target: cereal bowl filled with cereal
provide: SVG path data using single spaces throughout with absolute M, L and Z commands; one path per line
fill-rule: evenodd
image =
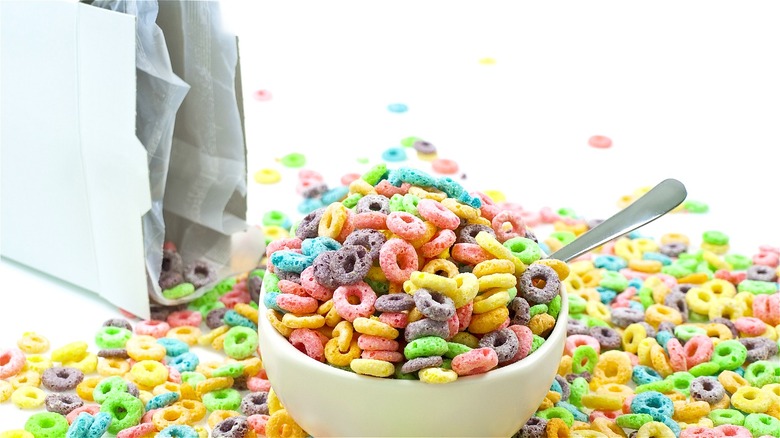
M 568 274 L 567 264 L 546 257 L 518 214 L 499 208 L 481 193 L 470 194 L 451 178 L 435 178 L 417 170 L 404 168 L 388 172 L 382 164 L 351 184 L 348 197 L 308 214 L 296 228 L 294 237 L 275 240 L 267 246 L 267 269 L 261 281 L 259 332 L 260 352 L 272 387 L 291 419 L 286 432 L 318 436 L 511 436 L 531 417 L 550 389 L 563 351 L 568 307 L 562 281 Z

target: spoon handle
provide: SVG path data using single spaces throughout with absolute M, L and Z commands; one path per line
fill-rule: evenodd
M 687 192 L 683 184 L 675 179 L 665 179 L 648 192 L 625 208 L 552 254 L 548 257 L 566 262 L 617 237 L 630 232 L 660 217 L 679 205 L 685 199 Z

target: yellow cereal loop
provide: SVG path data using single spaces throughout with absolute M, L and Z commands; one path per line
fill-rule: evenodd
M 352 194 L 358 193 L 364 196 L 373 194 L 377 194 L 375 188 L 368 182 L 361 178 L 357 178 L 349 184 L 349 193 Z
M 410 280 L 407 280 L 403 282 L 403 286 L 402 287 L 404 292 L 410 295 L 413 295 L 421 288 L 416 285 Z
M 466 220 L 468 224 L 476 224 L 480 225 L 491 226 L 491 223 L 487 218 L 479 216 L 481 217 Z
M 657 344 L 651 347 L 650 352 L 650 361 L 651 365 L 661 376 L 665 378 L 674 373 L 674 371 L 671 366 L 669 359 L 663 347 Z
M 581 400 L 582 405 L 590 409 L 609 411 L 621 410 L 623 401 L 619 396 L 610 394 L 593 392 L 590 392 L 582 395 Z
M 692 287 L 685 295 L 686 302 L 690 310 L 700 314 L 707 315 L 712 304 L 715 300 L 715 295 L 709 290 L 698 287 Z
M 498 329 L 509 316 L 509 309 L 506 307 L 500 307 L 488 312 L 473 315 L 470 323 L 467 329 L 473 334 L 485 334 Z
M 410 240 L 409 242 L 415 249 L 419 249 L 423 245 L 431 240 L 434 235 L 438 230 L 436 226 L 426 220 L 425 222 L 423 222 L 425 228 L 424 232 L 422 236 L 416 239 Z M 388 241 L 391 237 L 398 237 L 393 235 L 392 236 L 388 235 L 387 237 Z M 422 256 L 419 260 L 422 261 Z
M 339 315 L 337 310 L 335 306 L 331 306 L 331 307 L 328 311 L 324 316 L 325 326 L 330 327 L 334 327 L 344 319 Z
M 709 279 L 709 275 L 706 273 L 700 272 L 696 272 L 691 274 L 678 278 L 678 284 L 690 283 L 699 285 L 704 283 Z
M 366 278 L 374 281 L 378 281 L 387 282 L 387 279 L 385 275 L 380 266 L 371 266 L 366 274 Z
M 495 274 L 490 274 L 478 277 L 479 291 L 483 292 L 490 289 L 509 289 L 517 285 L 517 279 L 513 274 L 503 273 L 497 273 Z
M 19 349 L 28 354 L 34 354 L 46 352 L 50 346 L 48 339 L 34 332 L 24 332 L 21 338 L 16 342 Z
M 577 275 L 582 275 L 586 273 L 591 271 L 596 270 L 595 266 L 592 261 L 588 259 L 589 260 L 580 260 L 569 262 L 567 266 L 568 266 L 571 272 Z M 557 260 L 555 259 L 540 259 L 543 260 Z
M 647 288 L 651 289 L 653 300 L 657 303 L 663 303 L 666 296 L 671 290 L 661 278 L 655 275 L 649 275 L 645 280 L 642 285 L 643 288 Z
M 227 335 L 226 333 L 218 336 L 213 339 L 211 345 L 212 348 L 218 351 L 222 351 L 224 346 L 224 341 Z
M 550 315 L 546 313 L 542 313 L 534 316 L 529 322 L 528 326 L 532 333 L 542 337 L 546 337 L 552 330 L 555 325 L 556 320 Z
M 547 266 L 553 269 L 557 274 L 560 280 L 563 281 L 569 276 L 571 272 L 569 266 L 565 262 L 555 259 L 541 259 L 534 262 L 535 263 Z
M 669 427 L 664 424 L 660 422 L 655 421 L 651 421 L 642 425 L 637 433 L 636 438 L 674 438 L 676 437 L 673 431 Z
M 726 325 L 718 323 L 707 323 L 709 324 L 704 324 L 702 328 L 706 331 L 707 336 L 719 341 L 725 340 L 729 340 L 733 338 L 733 334 L 729 328 Z
M 163 383 L 154 387 L 151 391 L 154 396 L 159 395 L 163 393 L 171 392 L 175 392 L 181 396 L 180 384 L 173 382 L 169 382 L 167 381 Z
M 525 264 L 519 259 L 513 255 L 509 249 L 505 247 L 492 235 L 484 231 L 481 231 L 474 237 L 480 247 L 492 255 L 497 258 L 511 261 L 515 266 L 515 275 L 518 275 L 524 272 L 526 268 Z
M 725 394 L 724 396 L 719 402 L 711 404 L 711 410 L 722 409 L 729 409 L 731 405 L 730 402 L 730 396 L 729 394 Z
M 727 370 L 721 372 L 718 376 L 718 380 L 723 386 L 728 393 L 730 395 L 734 394 L 738 389 L 742 387 L 749 386 L 749 383 L 741 376 L 733 371 Z
M 237 303 L 233 308 L 236 312 L 250 320 L 255 323 L 257 323 L 259 318 L 259 314 L 258 310 L 248 304 L 242 303 Z
M 23 386 L 16 389 L 11 395 L 11 399 L 14 404 L 21 409 L 33 409 L 42 406 L 46 398 L 46 394 L 41 388 L 30 386 Z
M 656 329 L 657 329 L 660 323 L 666 321 L 673 323 L 675 325 L 679 325 L 683 323 L 682 316 L 678 310 L 661 304 L 653 304 L 648 307 L 645 312 L 645 321 Z
M 736 294 L 733 299 L 739 303 L 743 310 L 744 316 L 753 316 L 753 312 L 752 310 L 753 304 L 754 294 L 750 292 L 744 291 Z
M 118 358 L 101 358 L 98 359 L 98 363 L 96 369 L 99 375 L 107 377 L 110 376 L 121 376 L 130 371 L 130 365 L 128 361 Z
M 710 307 L 707 313 L 710 319 L 720 318 L 735 319 L 743 316 L 746 310 L 743 303 L 731 298 L 717 298 L 711 302 Z
M 600 296 L 598 292 L 595 288 L 583 288 L 573 292 L 574 294 L 579 296 L 588 302 L 600 302 Z
M 158 410 L 152 415 L 152 422 L 159 431 L 169 426 L 176 425 L 186 425 L 190 423 L 189 413 L 183 406 L 174 404 Z
M 579 274 L 581 280 L 583 284 L 586 288 L 595 288 L 599 286 L 602 279 L 602 269 L 595 269 L 590 271 Z
M 390 362 L 373 359 L 365 359 L 359 358 L 351 361 L 350 363 L 350 367 L 355 373 L 377 377 L 389 377 L 395 373 L 395 366 Z
M 262 360 L 258 357 L 252 357 L 244 359 L 237 362 L 244 366 L 243 375 L 247 377 L 251 377 L 257 375 L 263 368 L 263 364 Z
M 272 309 L 266 309 L 266 317 L 271 324 L 280 334 L 286 338 L 289 337 L 293 330 L 293 329 L 282 323 L 282 314 Z
M 715 270 L 727 270 L 731 271 L 733 268 L 731 265 L 716 254 L 710 251 L 702 251 L 702 257 L 709 265 L 709 266 Z
M 640 249 L 635 240 L 630 239 L 625 237 L 621 237 L 616 240 L 614 247 L 614 253 L 618 256 L 630 261 L 630 260 L 641 259 L 642 257 L 642 253 Z
M 166 354 L 166 350 L 164 346 L 157 342 L 156 338 L 146 335 L 137 335 L 129 339 L 126 344 L 127 355 L 134 360 L 138 361 L 147 360 L 159 361 L 163 360 Z
M 53 362 L 47 356 L 39 354 L 31 354 L 26 356 L 25 370 L 27 369 L 35 371 L 41 373 L 45 370 L 53 366 Z
M 632 395 L 634 395 L 634 391 L 628 386 L 624 384 L 612 383 L 606 383 L 601 385 L 597 388 L 595 392 L 599 393 L 608 394 L 619 397 L 623 400 Z
M 329 237 L 335 239 L 339 236 L 348 216 L 348 210 L 341 202 L 335 202 L 327 206 L 320 220 L 318 227 L 318 235 L 322 237 Z
M 622 346 L 624 351 L 635 354 L 637 353 L 640 342 L 647 337 L 647 333 L 646 329 L 643 325 L 636 323 L 632 323 L 625 328 L 622 334 Z
M 407 318 L 409 323 L 415 322 L 420 320 L 424 318 L 425 317 L 416 306 L 408 312 L 408 316 Z
M 33 434 L 25 430 L 19 429 L 11 430 L 0 432 L 0 438 L 35 438 Z
M 489 259 L 481 262 L 474 266 L 471 272 L 479 278 L 480 277 L 491 274 L 499 274 L 503 273 L 510 274 L 514 274 L 515 265 L 508 260 L 500 259 Z
M 684 399 L 682 400 L 673 402 L 674 410 L 673 417 L 674 421 L 691 423 L 692 422 L 698 422 L 703 417 L 707 416 L 710 412 L 711 408 L 708 402 L 702 401 L 696 401 L 694 400 L 688 401 Z
M 593 419 L 591 426 L 591 429 L 598 432 L 601 432 L 607 435 L 611 438 L 621 437 L 625 438 L 626 436 L 625 432 L 613 421 L 603 417 Z
M 439 190 L 433 187 L 431 187 L 424 189 L 418 186 L 411 186 L 408 191 L 409 194 L 416 196 L 421 199 L 431 199 L 440 202 L 447 197 L 446 193 Z
M 176 406 L 180 406 L 185 409 L 188 413 L 189 425 L 199 422 L 206 416 L 207 410 L 204 404 L 197 400 L 187 399 L 183 399 L 173 404 Z
M 262 184 L 273 184 L 281 180 L 281 174 L 277 170 L 268 168 L 264 168 L 257 171 L 254 175 L 254 179 L 257 183 Z
M 281 409 L 271 414 L 265 426 L 266 434 L 267 438 L 306 438 L 308 435 L 294 420 L 287 412 L 285 409 Z
M 653 346 L 658 344 L 655 338 L 648 337 L 639 342 L 636 355 L 637 354 L 639 361 L 640 365 L 651 366 L 650 351 Z
M 639 272 L 650 273 L 657 273 L 661 272 L 663 265 L 660 261 L 654 260 L 637 259 L 633 259 L 628 262 L 628 268 Z
M 462 273 L 455 276 L 454 279 L 457 285 L 457 291 L 452 295 L 446 295 L 453 300 L 456 308 L 459 308 L 475 298 L 479 292 L 479 286 L 478 279 L 473 273 Z
M 326 361 L 330 364 L 341 367 L 349 365 L 352 360 L 359 358 L 362 352 L 360 348 L 358 347 L 356 338 L 351 341 L 348 351 L 342 352 L 339 347 L 339 341 L 335 338 L 331 338 L 326 344 L 324 350 L 324 354 Z
M 352 322 L 354 330 L 362 334 L 364 334 L 381 337 L 387 339 L 396 339 L 399 335 L 398 330 L 387 324 L 376 319 L 362 317 L 358 317 Z
M 738 387 L 731 397 L 731 404 L 737 409 L 746 413 L 765 413 L 775 401 L 773 395 L 758 388 L 747 386 Z
M 292 313 L 285 313 L 282 318 L 282 324 L 292 329 L 304 328 L 315 329 L 325 326 L 325 318 L 321 315 L 316 314 L 300 315 L 296 315 Z
M 170 329 L 166 334 L 166 337 L 180 340 L 186 343 L 190 346 L 196 345 L 198 339 L 201 335 L 201 331 L 198 327 L 186 326 L 179 326 Z
M 275 225 L 264 225 L 262 228 L 266 238 L 270 240 L 277 240 L 289 237 L 289 231 L 279 226 Z
M 454 213 L 454 214 L 463 219 L 470 220 L 475 219 L 480 216 L 480 211 L 472 207 L 466 205 L 459 202 L 453 198 L 446 198 L 440 201 L 443 206 Z
M 571 438 L 609 438 L 607 435 L 601 432 L 592 430 L 582 429 L 584 430 L 571 430 Z
M 14 390 L 12 384 L 4 380 L 0 380 L 0 403 L 4 402 L 9 399 Z
M 663 245 L 671 243 L 681 243 L 687 246 L 691 245 L 690 244 L 690 239 L 685 235 L 678 233 L 666 233 L 660 237 L 660 243 Z
M 39 387 L 41 383 L 41 374 L 31 370 L 26 370 L 28 371 L 23 371 L 7 379 L 8 382 L 10 382 L 14 389 L 17 389 L 24 386 L 28 386 Z
M 455 294 L 458 286 L 456 281 L 452 278 L 446 277 L 429 272 L 413 271 L 409 280 L 418 288 L 423 288 L 442 293 L 448 296 Z M 428 263 L 429 265 L 433 263 L 444 266 L 444 263 L 437 263 L 438 261 L 452 263 L 441 259 L 436 259 Z M 437 272 L 443 270 L 434 268 L 433 272 Z M 453 278 L 458 273 L 455 267 Z
M 200 396 L 209 392 L 232 387 L 234 382 L 234 379 L 230 377 L 210 377 L 205 380 L 198 382 L 195 388 L 197 394 Z
M 470 333 L 463 331 L 465 332 L 458 332 L 451 340 L 451 342 L 462 344 L 467 346 L 471 348 L 479 348 L 479 338 Z
M 229 332 L 230 327 L 226 325 L 222 325 L 214 329 L 207 333 L 203 334 L 199 337 L 197 341 L 198 345 L 202 346 L 206 346 L 211 345 L 215 338 Z
M 285 409 L 281 401 L 278 397 L 274 389 L 272 388 L 268 392 L 267 402 L 269 413 L 269 415 L 273 415 L 276 412 Z
M 205 377 L 210 378 L 215 370 L 219 368 L 225 364 L 220 361 L 212 360 L 214 361 L 204 361 L 199 363 L 196 367 L 196 372 L 203 374 Z
M 86 342 L 80 341 L 75 341 L 52 351 L 51 356 L 52 361 L 61 363 L 66 362 L 77 362 L 83 359 L 87 355 L 88 345 Z
M 625 384 L 630 381 L 632 373 L 632 368 L 631 361 L 628 356 L 623 351 L 611 350 L 601 354 L 593 372 L 593 379 L 597 379 L 603 384 L 610 383 Z
M 702 242 L 700 245 L 701 249 L 707 252 L 711 252 L 718 255 L 723 255 L 729 252 L 730 246 L 729 244 L 721 245 L 717 245 L 706 242 Z
M 510 300 L 510 296 L 508 290 L 494 289 L 494 290 L 483 293 L 474 298 L 473 313 L 478 314 L 484 313 L 502 306 L 506 306 Z
M 537 408 L 537 411 L 541 411 L 552 408 L 554 406 L 553 402 L 549 399 L 548 398 L 544 398 Z
M 130 374 L 135 382 L 147 387 L 154 387 L 163 383 L 168 379 L 168 370 L 166 366 L 159 362 L 150 360 L 143 360 L 134 364 L 131 368 Z
M 425 264 L 421 271 L 427 274 L 434 274 L 441 277 L 445 277 L 449 279 L 452 279 L 460 273 L 457 266 L 449 260 L 439 258 L 437 259 L 432 259 Z M 427 287 L 420 284 L 421 279 L 410 276 L 410 279 L 414 278 L 415 284 L 421 287 Z M 426 278 L 431 281 L 437 281 L 434 279 Z M 416 270 L 413 274 L 417 272 Z
M 552 237 L 549 237 L 545 239 L 544 238 L 543 242 L 549 249 L 550 253 L 553 253 L 559 250 L 563 247 L 563 243 L 561 241 L 557 239 Z
M 88 353 L 85 357 L 78 361 L 70 362 L 64 362 L 62 366 L 70 367 L 78 369 L 84 373 L 89 374 L 95 371 L 97 367 L 98 360 L 98 356 L 93 353 Z
M 568 374 L 572 373 L 572 357 L 568 355 L 563 355 L 559 364 L 557 374 L 564 377 Z
M 100 382 L 103 378 L 103 376 L 91 376 L 83 379 L 81 383 L 76 386 L 76 394 L 81 398 L 86 401 L 94 401 L 93 397 L 94 389 Z M 129 371 L 129 365 L 128 368 Z
M 586 314 L 591 317 L 607 322 L 611 321 L 611 313 L 608 307 L 601 302 L 597 301 L 589 300 L 586 304 Z
M 571 293 L 575 293 L 585 288 L 586 287 L 580 276 L 574 272 L 570 272 L 570 273 L 564 281 L 563 279 L 563 284 L 565 285 L 568 292 Z
M 204 427 L 200 425 L 195 425 L 193 426 L 191 425 L 196 432 L 197 433 L 198 433 L 199 438 L 209 438 L 209 431 Z M 255 437 L 257 436 L 253 437 L 248 434 L 247 433 L 246 438 L 257 438 Z

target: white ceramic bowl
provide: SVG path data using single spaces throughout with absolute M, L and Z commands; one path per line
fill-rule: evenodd
M 563 352 L 569 305 L 562 285 L 562 307 L 555 327 L 545 343 L 531 355 L 514 364 L 479 375 L 463 377 L 446 384 L 428 384 L 418 381 L 387 379 L 359 375 L 323 364 L 310 358 L 294 347 L 273 328 L 265 316 L 266 309 L 260 299 L 259 343 L 263 362 L 273 388 L 283 405 L 300 426 L 314 437 L 436 436 L 457 437 L 511 436 L 532 416 L 547 393 L 555 376 Z

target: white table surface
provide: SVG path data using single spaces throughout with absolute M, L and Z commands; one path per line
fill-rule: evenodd
M 775 23 L 780 7 L 770 0 L 736 4 L 719 1 L 657 2 L 650 4 L 612 1 L 539 3 L 438 1 L 418 2 L 254 2 L 223 0 L 226 22 L 240 37 L 249 173 L 249 224 L 259 224 L 264 213 L 277 208 L 299 218 L 295 208 L 301 199 L 294 191 L 298 169 L 283 168 L 276 160 L 289 152 L 303 152 L 309 160 L 305 168 L 320 171 L 334 187 L 342 174 L 364 171 L 380 160 L 380 153 L 412 135 L 436 144 L 440 157 L 455 159 L 467 177 L 462 183 L 470 190 L 498 189 L 528 209 L 570 207 L 585 218 L 604 218 L 616 212 L 619 197 L 672 176 L 687 185 L 689 198 L 707 203 L 711 210 L 705 214 L 670 214 L 645 227 L 641 233 L 657 236 L 666 232 L 684 232 L 698 245 L 704 230 L 720 230 L 730 235 L 733 252 L 753 255 L 761 244 L 780 246 L 780 190 L 777 150 L 780 145 L 780 28 Z M 33 330 L 48 337 L 55 348 L 73 340 L 91 340 L 104 319 L 120 315 L 113 306 L 92 294 L 3 259 L 0 268 L 5 305 L 0 306 L 0 348 L 12 347 L 23 332 Z M 6 403 L 0 405 L 0 430 L 22 426 L 30 413 Z M 263 167 L 277 169 L 284 175 L 280 184 L 256 185 L 252 174 Z M 587 138 L 596 134 L 609 136 L 615 144 L 609 150 L 589 148 Z M 409 111 L 400 115 L 386 110 L 390 103 L 408 104 Z M 255 101 L 253 93 L 261 88 L 273 93 L 270 101 Z M 411 159 L 397 165 L 429 166 L 408 150 Z M 367 157 L 371 164 L 358 164 L 359 157 Z M 493 66 L 478 62 L 493 57 Z

